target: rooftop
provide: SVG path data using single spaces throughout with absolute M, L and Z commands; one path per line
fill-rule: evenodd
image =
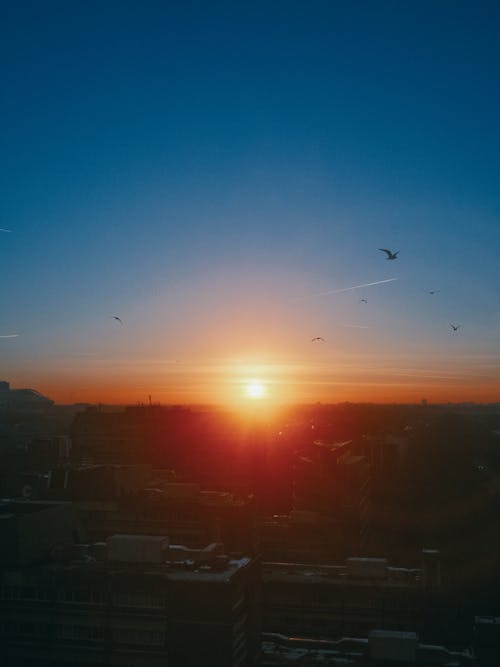
M 294 583 L 303 582 L 336 585 L 346 585 L 354 583 L 361 586 L 369 586 L 380 585 L 394 587 L 421 587 L 421 569 L 413 569 L 388 566 L 386 559 L 368 558 L 349 558 L 344 565 L 332 566 L 328 565 L 268 562 L 263 563 L 263 578 L 264 582 L 277 581 Z
M 352 444 L 352 440 L 341 441 L 337 442 L 326 442 L 322 440 L 315 440 L 314 445 L 333 452 L 341 450 L 346 448 Z
M 34 566 L 29 570 L 33 573 L 38 572 L 81 575 L 139 577 L 165 578 L 172 581 L 191 581 L 211 583 L 227 583 L 241 569 L 247 566 L 251 561 L 251 557 L 234 557 L 224 554 L 224 546 L 220 543 L 209 544 L 203 549 L 190 549 L 182 545 L 169 544 L 167 536 L 147 535 L 130 535 L 120 534 L 111 536 L 107 541 L 86 545 L 75 545 L 63 548 L 53 561 Z
M 358 667 L 370 665 L 386 666 L 391 665 L 406 665 L 414 667 L 472 667 L 477 664 L 474 656 L 468 651 L 452 651 L 443 646 L 420 644 L 415 633 L 404 633 L 393 631 L 373 631 L 368 639 L 345 637 L 335 641 L 286 636 L 275 633 L 263 633 L 262 638 L 262 663 L 267 666 L 298 665 L 340 667 Z

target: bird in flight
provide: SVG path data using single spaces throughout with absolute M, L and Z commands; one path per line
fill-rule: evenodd
M 450 327 L 454 330 L 452 331 L 456 331 L 462 326 L 459 324 L 455 325 L 451 323 L 450 322 Z
M 322 337 L 315 337 L 311 339 L 311 342 L 319 341 L 317 342 L 321 341 L 325 342 L 325 339 Z
M 428 294 L 432 295 L 436 294 L 440 292 L 440 290 L 428 290 Z
M 116 320 L 117 321 L 122 325 L 123 325 L 123 321 L 117 316 L 110 316 L 111 318 Z
M 387 255 L 386 259 L 389 260 L 393 260 L 397 259 L 397 255 L 398 255 L 400 251 L 392 252 L 391 250 L 383 248 L 379 248 L 378 250 L 385 252 Z
M 12 233 L 12 230 L 7 229 L 3 228 L 0 228 L 0 232 L 8 233 Z
M 367 302 L 368 304 L 368 300 L 365 298 L 361 298 L 360 301 L 361 302 L 366 304 Z

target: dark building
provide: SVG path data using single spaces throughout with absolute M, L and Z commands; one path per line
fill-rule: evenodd
M 500 618 L 491 616 L 476 616 L 474 620 L 474 647 L 478 660 L 479 667 L 497 667 L 500 663 Z
M 142 462 L 147 455 L 146 448 L 146 431 L 144 421 L 138 418 L 138 413 L 116 408 L 99 407 L 88 407 L 84 412 L 76 415 L 72 424 L 70 433 L 73 445 L 73 457 L 75 461 L 86 463 L 111 463 L 122 464 Z
M 1 634 L 0 663 L 4 667 L 95 667 L 99 666 L 156 667 L 198 667 L 202 665 L 222 667 L 249 667 L 257 664 L 260 647 L 259 604 L 260 573 L 258 560 L 249 557 L 229 558 L 220 543 L 196 551 L 169 544 L 168 539 L 160 536 L 114 535 L 104 543 L 73 548 L 70 557 L 20 568 L 3 569 L 1 584 Z
M 152 476 L 152 468 L 149 464 L 126 465 L 111 464 L 93 465 L 89 464 L 76 466 L 62 466 L 48 471 L 46 495 L 51 498 L 60 500 L 83 501 L 90 501 L 113 500 L 133 496 L 137 497 L 150 484 Z
M 203 489 L 224 489 L 242 495 L 254 494 L 260 507 L 278 506 L 280 512 L 290 508 L 291 497 L 290 463 L 282 453 L 277 454 L 268 425 L 258 428 L 241 420 L 237 415 L 214 409 L 193 409 L 177 406 L 129 406 L 121 410 L 107 408 L 103 406 L 91 408 L 75 416 L 71 429 L 74 462 L 89 464 L 126 464 L 149 463 L 156 469 L 174 469 L 181 479 L 196 481 Z
M 308 510 L 293 510 L 286 514 L 263 518 L 259 523 L 260 552 L 264 561 L 278 561 L 296 563 L 334 564 L 342 560 L 345 549 L 340 528 L 340 522 L 330 515 L 322 514 Z
M 83 537 L 82 527 L 77 517 L 74 506 L 67 502 L 21 501 L 1 500 L 0 505 L 0 567 L 4 568 L 22 566 L 42 561 L 54 556 L 57 550 L 63 549 L 81 541 Z
M 102 464 L 59 468 L 49 471 L 47 494 L 48 498 L 73 500 L 90 541 L 99 541 L 114 533 L 169 535 L 171 542 L 184 544 L 194 549 L 211 542 L 223 541 L 229 552 L 257 553 L 257 545 L 254 496 L 237 496 L 229 492 L 202 490 L 199 484 L 175 481 L 175 474 L 171 471 L 152 471 L 151 465 L 130 465 Z
M 335 641 L 327 641 L 296 637 L 292 638 L 277 634 L 263 634 L 261 667 L 283 667 L 295 665 L 306 665 L 310 667 L 381 667 L 476 667 L 477 663 L 471 650 L 451 650 L 441 645 L 432 645 L 420 643 L 415 632 L 405 632 L 372 630 L 366 638 L 345 637 Z
M 267 632 L 276 632 L 287 635 L 306 636 L 329 639 L 339 638 L 343 636 L 365 636 L 374 628 L 398 631 L 416 631 L 428 642 L 443 636 L 442 626 L 446 621 L 443 615 L 438 551 L 424 551 L 422 568 L 412 569 L 389 566 L 387 560 L 382 558 L 348 558 L 344 565 L 331 566 L 285 563 L 263 563 L 263 629 Z
M 0 410 L 5 410 L 33 412 L 42 412 L 46 410 L 54 404 L 52 400 L 44 396 L 35 390 L 31 389 L 10 389 L 10 382 L 0 381 Z
M 309 510 L 336 520 L 337 543 L 343 548 L 342 558 L 355 554 L 363 554 L 367 540 L 369 527 L 370 481 L 370 467 L 365 457 L 354 453 L 352 441 L 338 442 L 331 443 L 317 440 L 297 459 L 294 481 L 294 508 L 298 510 Z
M 67 435 L 58 435 L 60 436 L 42 437 L 38 437 L 32 438 L 26 447 L 27 462 L 31 470 L 46 470 L 53 466 L 68 463 L 71 457 L 71 441 Z

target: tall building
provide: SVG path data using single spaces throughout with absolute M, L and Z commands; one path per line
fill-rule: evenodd
M 480 667 L 495 667 L 500 664 L 500 618 L 492 616 L 476 616 L 474 620 L 474 648 L 477 655 Z
M 343 550 L 341 558 L 354 554 L 361 555 L 364 551 L 368 535 L 369 525 L 370 481 L 370 467 L 365 457 L 354 453 L 352 441 L 338 442 L 333 443 L 317 440 L 311 445 L 306 454 L 302 454 L 297 460 L 294 481 L 294 509 L 312 511 L 335 520 L 337 539 Z
M 264 561 L 277 561 L 295 563 L 310 563 L 330 565 L 343 559 L 345 547 L 340 528 L 340 522 L 330 515 L 322 514 L 308 510 L 293 510 L 285 515 L 275 515 L 263 518 L 260 522 L 259 527 L 260 552 Z

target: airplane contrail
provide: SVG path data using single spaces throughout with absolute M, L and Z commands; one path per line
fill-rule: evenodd
M 371 286 L 392 282 L 398 280 L 398 278 L 391 278 L 357 285 L 345 288 L 338 289 L 321 292 L 316 294 L 319 296 L 322 295 L 335 294 Z
M 365 283 L 353 286 L 320 292 L 304 296 L 294 298 L 292 301 L 298 301 L 311 298 L 318 296 L 322 296 L 341 293 L 354 290 L 377 285 L 388 283 L 399 280 L 399 278 L 391 278 L 387 279 Z
M 17 332 L 16 334 L 0 335 L 0 338 L 14 338 L 19 336 L 19 334 Z

